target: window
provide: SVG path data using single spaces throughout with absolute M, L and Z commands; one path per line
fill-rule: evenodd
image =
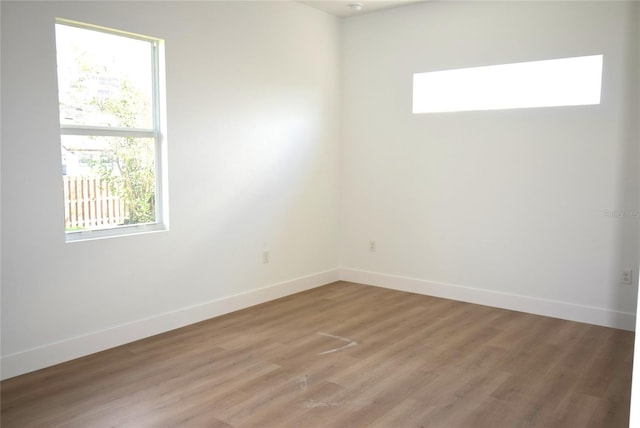
M 591 105 L 600 103 L 603 55 L 588 56 L 500 65 L 413 74 L 413 113 L 448 112 L 562 106 Z
M 161 104 L 162 50 L 161 40 L 58 19 L 56 25 L 56 37 L 62 166 L 65 202 L 65 240 L 70 241 L 164 229 L 167 225 L 162 204 L 167 201 L 163 196 L 163 157 L 164 136 Z

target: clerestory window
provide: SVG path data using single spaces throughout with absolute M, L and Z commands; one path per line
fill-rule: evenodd
M 603 62 L 603 55 L 587 56 L 459 69 L 418 73 L 413 75 L 413 113 L 428 113 L 548 107 L 590 105 L 600 104 Z

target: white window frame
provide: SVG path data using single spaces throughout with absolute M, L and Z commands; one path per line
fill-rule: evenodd
M 142 224 L 124 225 L 98 229 L 74 231 L 65 231 L 65 242 L 73 242 L 169 230 L 168 215 L 166 151 L 166 98 L 163 90 L 166 86 L 166 79 L 164 67 L 164 44 L 163 40 L 146 36 L 60 18 L 56 18 L 55 24 L 75 27 L 87 30 L 149 42 L 152 50 L 151 72 L 152 76 L 152 128 L 124 128 L 101 126 L 59 124 L 61 136 L 69 135 L 84 136 L 152 138 L 154 142 L 155 164 L 155 222 Z

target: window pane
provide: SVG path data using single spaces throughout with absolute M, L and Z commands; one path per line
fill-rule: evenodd
M 62 150 L 65 205 L 65 231 L 71 231 L 110 228 L 125 225 L 152 223 L 156 221 L 155 206 L 155 146 L 153 138 L 76 136 L 62 135 Z
M 413 113 L 465 111 L 560 106 L 591 105 L 600 103 L 603 55 L 590 56 L 481 67 L 414 74 L 413 87 Z
M 56 31 L 60 116 L 60 125 L 82 125 L 153 129 L 152 98 L 153 89 L 152 72 L 153 51 L 151 42 L 60 24 L 56 24 Z

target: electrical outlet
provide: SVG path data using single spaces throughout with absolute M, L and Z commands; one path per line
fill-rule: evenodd
M 374 240 L 370 240 L 369 243 L 369 251 L 371 252 L 375 252 L 376 250 L 376 241 Z
M 270 255 L 269 250 L 264 250 L 263 253 L 263 264 L 268 264 L 270 261 Z
M 622 274 L 622 281 L 620 281 L 624 284 L 631 284 L 632 282 L 633 277 L 633 273 L 632 269 L 623 269 Z

